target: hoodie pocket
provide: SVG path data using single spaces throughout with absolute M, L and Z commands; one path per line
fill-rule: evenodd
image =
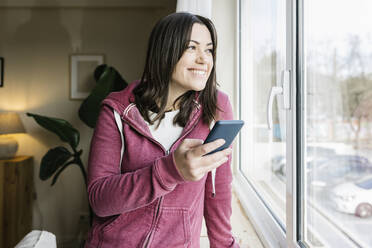
M 151 242 L 151 247 L 172 247 L 176 248 L 181 247 L 191 247 L 190 240 L 191 235 L 190 224 L 190 220 L 188 210 L 183 208 L 178 208 L 162 207 L 161 214 L 158 223 L 155 230 L 153 239 Z
M 146 235 L 150 231 L 153 218 L 154 209 L 153 205 L 148 206 L 124 213 L 118 216 L 113 218 L 102 230 L 101 236 L 101 240 L 103 245 L 100 247 L 121 247 L 125 245 L 124 247 L 138 247 L 141 242 L 145 239 Z

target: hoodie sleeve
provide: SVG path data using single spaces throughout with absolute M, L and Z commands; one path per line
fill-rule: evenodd
M 215 176 L 215 194 L 213 197 L 212 177 L 211 172 L 209 172 L 207 178 L 205 186 L 204 211 L 204 216 L 206 224 L 208 236 L 211 248 L 225 248 L 229 247 L 238 248 L 239 246 L 237 242 L 232 235 L 231 230 L 230 218 L 232 213 L 231 201 L 232 195 L 232 174 L 230 166 L 231 162 L 231 156 L 230 154 L 228 161 L 217 168 Z M 231 105 L 226 95 L 226 100 L 224 105 L 222 105 L 223 112 L 218 118 L 222 120 L 229 120 L 233 119 L 233 114 Z
M 150 166 L 131 172 L 121 174 L 120 169 L 121 137 L 114 116 L 113 109 L 107 105 L 103 105 L 100 112 L 91 142 L 88 165 L 88 196 L 91 207 L 98 216 L 102 217 L 115 215 L 130 211 L 148 205 L 158 198 L 170 192 L 179 184 L 185 181 L 175 166 L 173 152 L 152 162 Z

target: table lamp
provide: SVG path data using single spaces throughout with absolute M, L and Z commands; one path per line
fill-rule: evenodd
M 0 159 L 8 159 L 13 158 L 16 153 L 18 149 L 18 142 L 11 134 L 21 133 L 25 133 L 25 129 L 18 114 L 14 112 L 0 112 Z

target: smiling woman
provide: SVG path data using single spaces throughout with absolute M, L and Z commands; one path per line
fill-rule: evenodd
M 147 55 L 147 60 L 140 84 L 134 90 L 137 106 L 144 119 L 151 124 L 155 121 L 163 118 L 165 111 L 172 109 L 181 109 L 180 113 L 175 118 L 175 122 L 181 126 L 185 125 L 191 113 L 196 94 L 198 91 L 198 98 L 204 107 L 203 119 L 206 123 L 210 123 L 213 119 L 216 109 L 217 94 L 216 87 L 216 73 L 215 62 L 217 43 L 217 36 L 215 28 L 213 24 L 209 19 L 195 15 L 191 18 L 186 17 L 186 13 L 180 12 L 166 17 L 154 27 L 150 37 Z M 152 121 L 149 117 L 148 110 L 158 113 Z M 178 16 L 176 22 L 174 16 Z
M 231 233 L 230 219 L 232 212 L 231 202 L 232 194 L 231 189 L 232 175 L 230 166 L 231 162 L 231 147 L 208 155 L 226 142 L 221 139 L 203 144 L 214 121 L 233 119 L 232 108 L 227 95 L 216 89 L 215 61 L 217 44 L 215 27 L 210 20 L 201 16 L 183 12 L 169 15 L 160 20 L 153 29 L 150 36 L 145 67 L 141 80 L 132 83 L 123 91 L 112 93 L 104 100 L 92 140 L 88 171 L 88 191 L 90 203 L 96 215 L 85 247 L 132 247 L 200 247 L 200 235 L 204 216 L 211 247 L 240 247 Z M 209 173 L 216 169 L 216 174 Z
M 167 107 L 172 107 L 170 105 L 180 96 L 189 90 L 199 91 L 204 89 L 207 80 L 213 67 L 213 45 L 210 34 L 207 28 L 203 25 L 196 23 L 192 26 L 191 38 L 186 50 L 176 65 L 171 77 L 169 96 Z

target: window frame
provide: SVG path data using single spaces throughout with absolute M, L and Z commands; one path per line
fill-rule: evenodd
M 296 95 L 296 90 L 299 76 L 296 72 L 296 67 L 299 62 L 296 56 L 299 48 L 298 37 L 299 32 L 298 26 L 303 24 L 299 21 L 298 14 L 302 5 L 297 3 L 302 0 L 286 0 L 286 70 L 290 70 L 291 90 L 291 109 L 286 111 L 286 130 L 291 130 L 291 132 L 287 131 L 287 147 L 286 151 L 287 157 L 287 162 L 286 171 L 288 178 L 286 188 L 286 223 L 287 231 L 280 226 L 274 216 L 247 179 L 240 170 L 241 160 L 241 142 L 240 135 L 237 143 L 238 151 L 237 157 L 238 163 L 233 186 L 244 209 L 255 228 L 261 240 L 266 247 L 305 247 L 303 243 L 298 243 L 298 220 L 297 215 L 301 213 L 297 207 L 299 197 L 298 197 L 296 184 L 296 175 L 299 173 L 293 165 L 293 161 L 298 161 L 297 150 L 301 152 L 301 148 L 296 149 L 296 139 L 298 134 L 296 128 L 298 120 L 295 116 L 301 116 L 296 113 Z M 236 102 L 238 117 L 240 120 L 241 116 L 241 54 L 240 56 L 241 46 L 240 38 L 241 30 L 241 0 L 236 0 L 236 25 L 237 29 L 236 36 L 236 75 L 238 80 L 238 84 L 235 88 Z

